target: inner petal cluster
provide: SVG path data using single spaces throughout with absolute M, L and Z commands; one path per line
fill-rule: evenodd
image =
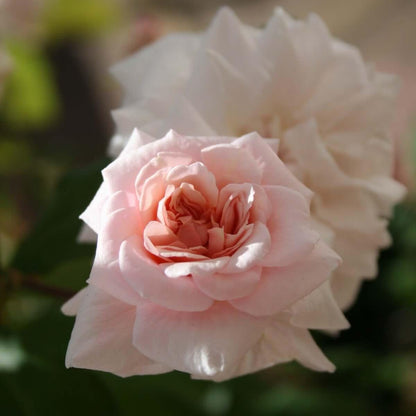
M 163 195 L 159 200 L 153 201 L 155 215 L 145 227 L 144 232 L 144 246 L 154 256 L 157 262 L 184 262 L 210 259 L 232 255 L 251 236 L 256 218 L 254 206 L 256 191 L 252 184 L 232 184 L 213 191 L 212 186 L 212 174 L 200 163 L 199 169 L 203 166 L 203 174 L 199 175 L 197 179 L 189 173 L 195 168 L 195 163 L 180 167 L 181 174 L 183 181 L 178 178 L 178 166 L 163 170 L 163 174 L 159 175 L 161 184 L 164 188 Z M 216 200 L 212 198 L 213 193 L 217 195 Z M 170 180 L 174 176 L 174 181 Z

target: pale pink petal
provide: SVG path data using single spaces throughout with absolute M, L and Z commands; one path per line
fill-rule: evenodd
M 256 107 L 261 97 L 261 89 L 258 85 L 264 85 L 268 79 L 269 75 L 266 70 L 256 44 L 256 40 L 251 29 L 240 22 L 236 16 L 230 9 L 223 7 L 216 15 L 210 27 L 203 37 L 199 54 L 196 58 L 194 70 L 185 87 L 185 93 L 189 100 L 197 110 L 211 126 L 215 126 L 218 132 L 229 134 L 228 130 L 245 120 Z
M 216 302 L 208 311 L 192 313 L 170 311 L 150 303 L 138 306 L 134 332 L 134 345 L 145 355 L 170 367 L 197 375 L 214 376 L 230 367 L 236 362 L 257 342 L 263 330 L 264 322 L 236 310 L 225 303 Z
M 127 303 L 134 305 L 139 301 L 140 297 L 134 292 L 121 276 L 119 262 L 119 251 L 122 242 L 127 239 L 137 231 L 137 212 L 135 208 L 128 208 L 116 211 L 106 217 L 101 230 L 98 236 L 97 247 L 94 263 L 88 281 L 89 284 L 100 288 L 115 297 Z
M 202 38 L 201 47 L 195 61 L 195 65 L 192 73 L 184 86 L 185 95 L 197 112 L 202 114 L 208 125 L 215 126 L 217 131 L 228 134 L 231 126 L 227 122 L 228 117 L 236 118 L 245 114 L 238 110 L 244 110 L 244 103 L 252 103 L 255 90 L 252 85 L 267 76 L 261 66 L 255 64 L 259 61 L 259 56 L 256 50 L 254 41 L 249 30 L 239 22 L 237 17 L 228 9 L 224 8 L 219 11 L 207 32 Z M 231 44 L 234 54 L 229 54 Z
M 316 195 L 314 202 L 314 209 L 318 218 L 324 221 L 332 227 L 338 230 L 347 230 L 351 232 L 361 232 L 364 228 L 367 233 L 373 233 L 377 234 L 381 228 L 385 228 L 386 221 L 379 216 L 374 202 L 365 191 L 357 188 L 349 187 L 344 188 L 341 187 L 323 191 Z
M 62 305 L 61 310 L 64 315 L 71 316 L 76 316 L 86 292 L 87 292 L 87 287 L 85 287 L 78 292 L 71 298 Z
M 111 68 L 112 73 L 122 85 L 126 95 L 124 101 L 127 104 L 133 102 L 143 97 L 164 95 L 164 97 L 172 95 L 189 75 L 192 68 L 194 54 L 200 43 L 199 36 L 191 33 L 180 33 L 176 34 L 171 34 L 158 40 L 149 47 L 144 48 L 137 53 L 125 59 Z M 165 76 L 168 72 L 171 76 Z
M 390 126 L 394 112 L 394 105 L 396 99 L 399 86 L 399 80 L 395 75 L 379 73 L 368 68 L 369 72 L 370 83 L 364 88 L 359 89 L 343 100 L 338 101 L 337 105 L 331 108 L 330 118 L 326 116 L 325 123 L 321 122 L 321 127 L 324 132 L 331 132 L 336 130 L 343 131 L 358 131 L 385 136 Z
M 196 138 L 192 141 L 170 130 L 163 138 L 154 141 L 132 150 L 118 158 L 105 168 L 102 172 L 108 190 L 113 193 L 122 190 L 131 193 L 135 193 L 135 181 L 141 169 L 161 152 L 170 152 L 181 153 L 186 152 L 187 155 L 194 160 L 200 160 L 200 152 L 202 147 L 204 147 L 207 140 L 203 138 Z M 142 131 L 137 134 L 141 135 Z
M 138 374 L 156 374 L 163 373 L 173 370 L 167 366 L 155 362 L 144 355 L 135 348 L 132 343 L 133 329 L 136 312 L 136 308 L 125 304 L 94 287 L 87 287 L 76 320 L 69 344 L 66 356 L 66 366 L 106 371 L 125 377 Z
M 156 256 L 160 256 L 160 251 L 158 246 L 162 245 L 163 246 L 178 243 L 178 238 L 169 228 L 157 221 L 150 221 L 147 225 L 143 233 L 143 240 L 144 246 L 148 251 Z
M 281 185 L 295 190 L 299 192 L 309 201 L 312 199 L 312 191 L 309 189 L 293 175 L 278 156 L 268 144 L 268 141 L 264 139 L 256 133 L 254 132 L 245 135 L 233 141 L 233 145 L 244 148 L 255 158 L 257 165 L 261 167 L 262 177 L 261 183 L 264 185 Z
M 129 136 L 127 141 L 121 153 L 119 154 L 128 154 L 128 153 L 156 140 L 153 136 L 149 135 L 142 131 L 140 131 L 136 128 L 134 127 L 127 133 L 132 135 L 130 136 Z
M 324 371 L 333 372 L 335 367 L 322 353 L 307 330 L 298 328 L 294 328 L 291 324 L 283 320 L 276 319 L 272 320 L 269 319 L 261 337 L 255 345 L 249 349 L 242 359 L 233 366 L 229 367 L 224 371 L 213 376 L 191 375 L 195 379 L 207 379 L 219 382 L 243 375 L 252 373 L 275 365 L 295 360 L 299 361 L 304 365 L 317 371 Z
M 263 273 L 259 284 L 253 293 L 246 297 L 230 301 L 232 305 L 238 309 L 256 316 L 272 315 L 284 310 L 298 300 L 303 298 L 329 278 L 331 272 L 339 265 L 340 261 L 339 257 L 330 249 L 322 243 L 318 242 L 313 251 L 302 261 L 287 267 L 275 268 L 263 268 Z
M 332 53 L 332 47 L 331 38 L 325 25 L 317 15 L 310 15 L 306 21 L 297 21 L 293 19 L 281 8 L 277 8 L 274 15 L 269 21 L 265 29 L 259 38 L 259 47 L 268 64 L 271 80 L 267 85 L 263 93 L 270 106 L 278 114 L 287 116 L 312 94 L 316 85 L 330 61 Z
M 253 267 L 250 269 L 243 272 L 232 274 L 224 274 L 218 273 L 210 275 L 197 275 L 193 276 L 193 280 L 200 290 L 212 298 L 220 301 L 238 298 L 246 296 L 253 292 L 260 279 L 262 270 L 261 267 Z
M 283 336 L 287 335 L 287 342 L 294 359 L 303 365 L 316 371 L 322 371 L 331 372 L 335 371 L 335 367 L 325 356 L 316 344 L 313 338 L 308 330 L 291 326 L 290 327 L 286 326 L 284 328 L 281 324 L 274 326 L 274 331 L 277 331 L 271 336 L 276 337 L 279 335 Z M 278 340 L 283 340 L 280 336 Z
M 197 261 L 185 262 L 180 262 L 167 264 L 164 268 L 164 273 L 170 278 L 178 278 L 182 276 L 210 275 L 218 272 L 222 271 L 229 261 L 229 257 L 219 257 L 217 258 Z
M 164 120 L 162 120 L 164 133 L 170 129 L 173 129 L 182 134 L 197 136 L 207 136 L 214 137 L 216 133 L 212 126 L 207 123 L 202 114 L 198 112 L 192 103 L 182 93 L 175 97 L 175 105 L 171 107 L 170 111 Z
M 150 160 L 147 164 L 142 167 L 138 173 L 135 184 L 139 198 L 142 194 L 141 189 L 145 182 L 151 177 L 156 174 L 161 170 L 167 168 L 171 168 L 180 165 L 187 165 L 192 164 L 193 160 L 190 156 L 185 153 L 175 152 L 159 152 L 155 157 Z
M 137 198 L 139 202 L 140 216 L 140 221 L 143 228 L 150 222 L 156 220 L 157 216 L 158 203 L 162 200 L 167 190 L 167 184 L 165 178 L 167 169 L 162 169 L 146 179 L 141 187 L 138 190 L 136 184 L 137 194 Z
M 140 246 L 142 244 L 139 238 L 135 236 L 129 239 L 122 244 L 120 251 L 120 266 L 123 277 L 130 287 L 130 290 L 136 292 L 142 297 L 156 304 L 172 310 L 189 312 L 194 311 L 203 311 L 209 308 L 214 301 L 201 292 L 195 285 L 192 279 L 188 277 L 180 277 L 173 279 L 166 276 L 158 265 L 142 255 Z
M 115 158 L 123 151 L 128 142 L 131 142 L 131 137 L 129 141 L 130 133 L 135 130 L 136 126 L 142 126 L 150 121 L 154 119 L 154 115 L 155 109 L 147 107 L 148 102 L 144 100 L 142 101 L 111 111 L 111 115 L 117 127 L 117 133 L 111 139 L 108 151 L 109 155 Z M 140 140 L 135 143 L 135 148 L 148 143 L 144 140 Z M 152 138 L 155 140 L 154 136 L 147 136 Z
M 363 282 L 363 279 L 360 277 L 345 275 L 337 270 L 331 279 L 331 287 L 336 301 L 340 308 L 345 311 L 351 307 L 353 303 L 356 299 Z
M 194 185 L 195 189 L 201 193 L 207 200 L 210 206 L 215 206 L 218 196 L 218 190 L 215 177 L 209 167 L 210 166 L 204 166 L 200 161 L 187 166 L 179 165 L 171 169 L 167 175 L 166 178 L 167 183 L 179 186 L 183 183 L 186 183 Z
M 97 234 L 100 230 L 101 218 L 101 209 L 110 195 L 107 185 L 104 183 L 102 183 L 90 204 L 86 209 L 80 216 L 79 218 L 83 221 Z
M 379 249 L 387 245 L 390 241 L 388 234 L 384 227 L 380 227 L 379 232 L 366 233 L 364 227 L 362 232 L 351 232 L 348 230 L 338 232 L 334 241 L 333 247 L 337 252 L 342 253 L 344 263 L 340 266 L 339 271 L 348 276 L 355 276 L 360 275 L 360 277 L 369 278 L 376 276 L 378 269 L 378 264 Z
M 258 164 L 248 151 L 231 145 L 222 144 L 207 147 L 202 150 L 202 160 L 210 172 L 214 174 L 217 182 L 217 186 L 220 190 L 224 186 L 231 183 L 253 183 L 258 184 L 261 180 L 261 172 Z
M 333 107 L 350 95 L 365 88 L 368 83 L 367 68 L 358 49 L 339 41 L 332 42 L 332 47 L 334 54 L 333 58 L 323 73 L 315 88 L 314 94 L 295 113 L 295 117 L 300 120 L 304 120 L 315 115 L 319 120 L 331 117 Z
M 237 230 L 242 226 L 245 220 L 252 222 L 258 221 L 266 223 L 271 211 L 271 207 L 265 192 L 261 186 L 255 184 L 247 183 L 239 184 L 231 183 L 223 187 L 220 192 L 216 206 L 216 216 L 220 226 L 224 226 L 224 219 L 228 216 L 235 225 L 233 228 Z M 232 204 L 238 202 L 238 206 L 233 208 Z M 230 233 L 225 225 L 225 232 Z M 236 213 L 234 208 L 240 207 Z M 241 215 L 234 215 L 237 213 Z
M 240 273 L 249 269 L 254 266 L 262 263 L 262 259 L 270 252 L 271 244 L 271 237 L 268 228 L 262 223 L 259 222 L 254 224 L 253 230 L 250 236 L 235 253 L 233 253 L 225 267 L 221 271 L 221 273 Z
M 320 136 L 318 124 L 315 119 L 310 119 L 286 131 L 282 142 L 281 150 L 285 152 L 286 158 L 290 158 L 294 160 L 295 165 L 299 165 L 299 169 L 307 181 L 312 190 L 317 191 L 321 189 L 332 188 L 337 188 L 353 185 L 353 181 L 342 172 L 329 152 Z
M 335 330 L 346 329 L 350 326 L 337 303 L 331 290 L 330 282 L 328 280 L 312 292 L 292 305 L 290 309 L 292 314 L 290 319 L 290 323 L 297 327 L 315 329 Z
M 269 252 L 263 259 L 261 264 L 268 267 L 280 267 L 287 266 L 297 261 L 301 260 L 311 252 L 319 239 L 319 234 L 311 229 L 309 209 L 307 202 L 301 194 L 291 189 L 278 186 L 265 186 L 264 188 L 273 209 L 267 225 L 271 238 L 271 247 Z

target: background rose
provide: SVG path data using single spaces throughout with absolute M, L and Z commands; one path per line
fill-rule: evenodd
M 150 134 L 161 135 L 171 128 L 185 134 L 202 135 L 236 135 L 256 130 L 264 137 L 277 137 L 281 139 L 279 156 L 299 179 L 315 193 L 311 209 L 316 228 L 324 238 L 343 258 L 343 263 L 333 275 L 332 286 L 339 305 L 345 309 L 353 302 L 362 279 L 376 276 L 379 249 L 388 245 L 390 240 L 386 227 L 392 206 L 403 197 L 404 188 L 392 179 L 392 145 L 387 132 L 398 82 L 394 77 L 376 72 L 365 64 L 355 48 L 331 37 L 322 21 L 314 14 L 305 21 L 295 21 L 279 7 L 262 31 L 243 25 L 229 9 L 221 9 L 205 34 L 179 34 L 167 36 L 144 50 L 115 66 L 113 72 L 125 89 L 125 99 L 122 107 L 114 112 L 118 133 L 112 140 L 110 151 L 113 155 L 118 154 L 132 128 L 139 127 Z
M 310 226 L 308 202 L 311 194 L 287 169 L 267 143 L 255 133 L 236 139 L 221 137 L 183 137 L 171 131 L 160 141 L 136 131 L 119 157 L 103 171 L 103 184 L 82 218 L 98 235 L 97 251 L 88 286 L 63 308 L 67 314 L 78 314 L 67 353 L 67 365 L 110 371 L 123 376 L 165 372 L 174 369 L 191 373 L 194 377 L 221 380 L 294 359 L 315 370 L 332 371 L 333 367 L 316 346 L 307 328 L 340 329 L 349 326 L 333 299 L 327 281 L 331 272 L 339 263 L 339 257 L 322 242 Z

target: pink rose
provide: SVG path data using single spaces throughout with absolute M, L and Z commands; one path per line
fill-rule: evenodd
M 103 171 L 104 182 L 93 201 L 81 217 L 98 235 L 96 256 L 87 287 L 64 306 L 64 313 L 77 315 L 67 354 L 66 366 L 105 370 L 123 376 L 160 373 L 176 369 L 200 378 L 222 380 L 294 359 L 315 370 L 333 371 L 333 366 L 319 350 L 309 333 L 308 328 L 335 330 L 345 328 L 348 324 L 332 296 L 327 280 L 340 261 L 339 257 L 319 239 L 319 234 L 311 229 L 309 213 L 310 191 L 295 178 L 276 155 L 277 140 L 266 141 L 254 132 L 237 139 L 222 137 L 183 137 L 171 131 L 160 141 L 136 130 L 121 155 Z

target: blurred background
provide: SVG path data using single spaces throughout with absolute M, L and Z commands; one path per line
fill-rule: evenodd
M 416 202 L 414 185 L 416 154 L 416 0 L 304 0 L 268 1 L 235 0 L 226 3 L 214 0 L 0 0 L 0 414 L 7 416 L 34 415 L 204 415 L 366 415 L 416 415 Z M 107 72 L 111 64 L 169 32 L 181 30 L 204 30 L 221 4 L 229 4 L 245 23 L 262 26 L 278 4 L 296 17 L 303 18 L 311 11 L 323 17 L 334 35 L 358 46 L 366 59 L 379 69 L 398 74 L 403 81 L 392 131 L 397 145 L 395 175 L 410 188 L 407 200 L 397 208 L 390 227 L 395 244 L 381 254 L 379 279 L 365 283 L 357 303 L 346 315 L 353 327 L 336 338 L 315 334 L 320 345 L 338 368 L 334 375 L 314 373 L 295 364 L 281 365 L 266 371 L 220 384 L 190 380 L 188 375 L 176 373 L 165 375 L 121 379 L 113 375 L 64 367 L 64 355 L 74 320 L 61 315 L 59 308 L 66 297 L 83 286 L 91 265 L 94 247 L 75 243 L 80 225 L 78 218 L 100 183 L 100 171 L 108 162 L 104 153 L 113 129 L 110 110 L 118 106 L 122 93 Z

